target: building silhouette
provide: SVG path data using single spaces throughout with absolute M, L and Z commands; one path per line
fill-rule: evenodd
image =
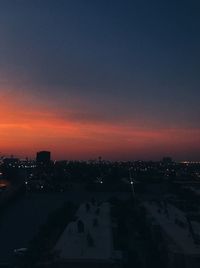
M 38 164 L 42 164 L 46 165 L 44 164 L 49 164 L 51 160 L 51 153 L 48 151 L 39 151 L 41 152 L 37 152 L 36 157 L 36 161 Z

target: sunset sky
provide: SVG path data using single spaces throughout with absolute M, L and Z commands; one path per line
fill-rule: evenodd
M 8 0 L 0 2 L 0 110 L 1 114 L 0 125 L 0 155 L 13 154 L 20 157 L 34 157 L 37 150 L 52 150 L 53 159 L 91 159 L 101 156 L 105 159 L 116 160 L 159 159 L 169 154 L 176 160 L 189 160 L 200 161 L 200 5 L 198 1 L 154 0 L 133 1 L 125 0 L 50 0 L 46 1 L 36 0 Z

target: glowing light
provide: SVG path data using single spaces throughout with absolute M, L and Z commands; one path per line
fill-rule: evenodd
M 1 150 L 9 154 L 13 153 L 18 155 L 22 151 L 24 155 L 35 156 L 35 152 L 42 148 L 50 150 L 57 159 L 64 159 L 70 155 L 70 159 L 86 159 L 95 157 L 98 155 L 103 155 L 110 159 L 135 159 L 142 158 L 151 159 L 152 155 L 158 158 L 168 152 L 174 152 L 178 155 L 189 152 L 200 150 L 200 145 L 199 141 L 200 133 L 200 129 L 176 128 L 172 129 L 166 128 L 166 129 L 158 127 L 152 130 L 151 128 L 138 127 L 137 122 L 131 122 L 123 123 L 108 121 L 92 120 L 85 118 L 85 120 L 74 120 L 73 116 L 70 118 L 71 110 L 65 109 L 64 111 L 49 107 L 35 104 L 29 107 L 25 98 L 15 100 L 15 96 L 9 95 L 8 98 L 4 97 L 4 101 L 0 108 L 0 112 L 4 115 L 1 119 L 0 126 L 0 144 Z M 74 112 L 82 113 L 78 110 Z

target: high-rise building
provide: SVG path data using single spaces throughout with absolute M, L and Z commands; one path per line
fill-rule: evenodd
M 165 164 L 172 164 L 173 162 L 172 158 L 168 156 L 167 157 L 163 157 L 162 162 Z
M 36 159 L 37 163 L 42 164 L 46 164 L 50 163 L 51 159 L 51 153 L 48 151 L 39 151 L 41 152 L 37 152 Z

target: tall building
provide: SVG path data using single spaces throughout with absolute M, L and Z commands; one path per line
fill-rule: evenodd
M 173 162 L 172 158 L 168 156 L 167 157 L 163 157 L 162 162 L 165 164 L 172 164 Z
M 48 151 L 39 151 L 41 152 L 37 152 L 36 159 L 37 163 L 42 164 L 46 164 L 50 163 L 51 159 L 51 153 Z

